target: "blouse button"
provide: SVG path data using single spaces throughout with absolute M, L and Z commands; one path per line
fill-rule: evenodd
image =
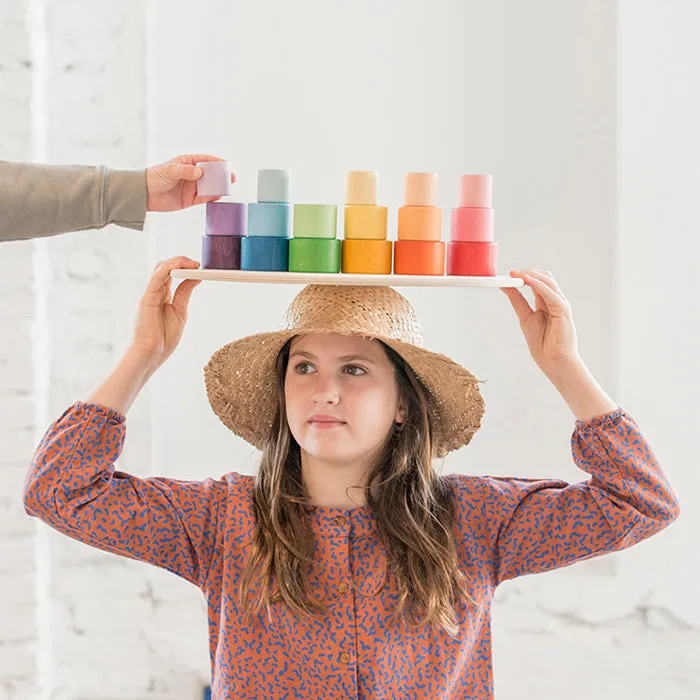
M 350 663 L 349 662 L 351 658 L 350 654 L 346 652 L 342 652 L 340 656 L 340 662 L 344 664 Z
M 337 516 L 335 519 L 335 523 L 340 526 L 345 525 L 347 522 L 347 518 L 344 516 Z
M 342 582 L 338 584 L 337 589 L 339 593 L 344 594 L 348 592 L 349 588 L 348 584 L 346 582 Z

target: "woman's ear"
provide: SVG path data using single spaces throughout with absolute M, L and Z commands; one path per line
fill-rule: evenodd
M 395 423 L 401 424 L 405 421 L 406 413 L 406 409 L 403 401 L 399 401 L 399 404 L 396 412 L 395 419 Z

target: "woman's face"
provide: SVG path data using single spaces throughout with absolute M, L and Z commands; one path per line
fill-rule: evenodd
M 367 461 L 379 453 L 395 421 L 401 421 L 398 386 L 393 365 L 379 342 L 357 336 L 345 336 L 337 334 L 299 336 L 292 341 L 285 379 L 285 393 L 287 420 L 292 434 L 303 451 L 319 460 L 344 463 Z

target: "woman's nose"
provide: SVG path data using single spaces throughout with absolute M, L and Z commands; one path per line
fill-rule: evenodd
M 317 403 L 334 404 L 338 402 L 339 398 L 339 391 L 337 383 L 332 375 L 328 375 L 324 376 L 319 373 L 313 391 L 312 400 Z

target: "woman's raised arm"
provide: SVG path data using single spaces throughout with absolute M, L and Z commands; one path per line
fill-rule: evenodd
M 189 299 L 196 282 L 183 281 L 172 296 L 170 290 L 170 271 L 176 267 L 197 267 L 198 263 L 185 258 L 178 258 L 159 264 L 140 303 L 133 340 L 123 358 L 102 385 L 84 402 L 77 402 L 63 413 L 47 431 L 36 451 L 25 484 L 23 498 L 25 511 L 66 535 L 97 548 L 164 568 L 201 587 L 205 585 L 210 563 L 215 551 L 218 515 L 228 489 L 226 480 L 185 481 L 158 477 L 141 478 L 115 470 L 115 464 L 122 451 L 126 430 L 126 412 L 148 379 L 174 350 L 183 333 Z

